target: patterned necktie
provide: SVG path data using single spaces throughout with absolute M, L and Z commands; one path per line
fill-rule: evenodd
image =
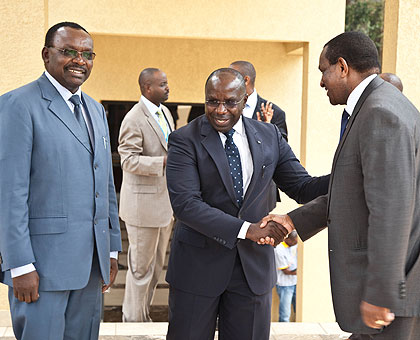
M 344 108 L 344 110 L 342 116 L 341 123 L 340 138 L 340 142 L 343 135 L 350 116 Z
M 161 128 L 164 135 L 166 141 L 168 141 L 168 137 L 169 133 L 168 132 L 168 128 L 166 122 L 166 120 L 162 112 L 158 110 L 156 114 L 158 115 L 158 122 Z
M 77 95 L 73 95 L 69 100 L 70 102 L 74 104 L 74 114 L 81 128 L 82 132 L 84 136 L 90 143 L 90 138 L 88 129 L 85 121 L 83 115 L 81 107 L 81 100 L 79 96 Z
M 232 129 L 228 132 L 224 133 L 227 138 L 225 145 L 225 150 L 228 160 L 230 169 L 230 173 L 232 177 L 236 199 L 239 206 L 241 206 L 243 199 L 243 182 L 241 162 L 240 158 L 239 151 L 233 140 L 233 135 L 236 130 Z

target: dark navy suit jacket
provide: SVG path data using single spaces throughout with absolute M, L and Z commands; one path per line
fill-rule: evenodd
M 167 180 L 171 202 L 177 221 L 172 242 L 167 275 L 166 279 L 172 287 L 195 294 L 207 296 L 218 296 L 225 290 L 229 282 L 237 253 L 239 254 L 246 279 L 252 291 L 257 295 L 266 294 L 274 285 L 276 280 L 273 247 L 267 245 L 262 246 L 248 240 L 238 240 L 237 236 L 244 221 L 257 222 L 270 211 L 267 190 L 272 178 L 283 191 L 298 202 L 303 203 L 327 192 L 329 176 L 312 178 L 302 166 L 274 124 L 269 124 L 242 117 L 253 161 L 253 174 L 241 207 L 237 206 L 227 158 L 218 133 L 209 123 L 206 116 L 202 116 L 170 134 L 167 164 Z

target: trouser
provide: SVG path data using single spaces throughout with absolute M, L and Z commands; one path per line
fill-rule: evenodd
M 293 298 L 295 294 L 296 289 L 296 285 L 290 286 L 280 286 L 276 285 L 276 289 L 279 297 L 279 322 L 290 322 L 291 308 L 293 302 Z
M 201 296 L 189 293 L 170 287 L 169 300 L 169 324 L 166 340 L 213 340 L 218 316 L 218 340 L 268 340 L 270 332 L 271 312 L 271 290 L 263 295 L 256 295 L 249 289 L 238 254 L 228 288 L 219 296 L 213 297 Z
M 382 332 L 373 335 L 363 334 L 354 334 L 350 336 L 350 340 L 416 340 L 420 339 L 420 317 L 396 317 L 394 321 L 388 326 L 383 328 Z
M 128 258 L 127 257 L 128 267 L 123 305 L 122 309 L 124 322 L 147 322 L 152 321 L 149 315 L 149 310 L 158 281 L 163 267 L 170 236 L 173 224 L 173 219 L 167 227 L 139 227 L 127 224 L 126 227 L 129 241 Z
M 76 290 L 56 291 L 40 291 L 38 301 L 30 303 L 21 302 L 14 297 L 13 288 L 9 286 L 9 301 L 14 333 L 17 340 L 97 340 L 99 335 L 99 331 L 102 303 L 102 278 L 100 273 L 98 260 L 95 252 L 93 259 L 91 274 L 88 283 L 84 288 Z

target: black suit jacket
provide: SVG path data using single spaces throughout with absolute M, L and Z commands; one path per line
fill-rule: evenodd
M 276 125 L 285 140 L 288 141 L 288 134 L 285 115 L 285 112 L 275 104 L 273 102 L 272 104 L 273 112 L 273 116 L 271 122 L 272 124 Z M 266 104 L 267 100 L 261 97 L 257 94 L 257 102 L 253 115 L 253 119 L 257 120 L 257 112 L 261 112 L 261 104 Z M 264 119 L 263 116 L 262 119 Z
M 253 174 L 241 208 L 237 205 L 227 158 L 219 134 L 209 123 L 206 116 L 202 116 L 170 134 L 167 164 L 167 183 L 172 206 L 177 220 L 171 247 L 171 251 L 166 279 L 172 287 L 198 295 L 211 296 L 218 296 L 225 290 L 229 282 L 237 253 L 239 254 L 245 275 L 250 288 L 256 295 L 265 294 L 275 285 L 276 277 L 273 248 L 267 245 L 261 246 L 249 240 L 238 240 L 237 236 L 244 221 L 257 222 L 269 212 L 267 189 L 273 179 L 285 193 L 300 203 L 306 202 L 328 191 L 328 176 L 315 178 L 310 176 L 298 161 L 287 143 L 274 125 L 242 117 L 253 161 Z

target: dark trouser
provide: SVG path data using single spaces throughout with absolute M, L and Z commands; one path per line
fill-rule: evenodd
M 269 340 L 271 312 L 271 291 L 266 294 L 260 296 L 254 295 L 248 286 L 238 254 L 235 265 L 228 287 L 220 296 L 210 297 L 194 295 L 171 287 L 169 297 L 169 325 L 166 340 L 213 340 L 215 332 L 217 316 L 218 316 L 218 326 L 219 340 Z
M 355 334 L 351 335 L 350 339 L 353 340 L 420 340 L 420 317 L 396 317 L 394 321 L 387 327 L 383 328 L 382 332 L 374 335 L 360 334 Z
M 29 304 L 21 302 L 14 297 L 13 288 L 9 286 L 9 300 L 14 333 L 18 340 L 97 340 L 99 335 L 99 330 L 101 311 L 101 295 L 102 279 L 100 274 L 97 256 L 94 256 L 90 278 L 86 287 L 78 290 L 56 291 L 39 291 L 40 296 L 38 301 Z

